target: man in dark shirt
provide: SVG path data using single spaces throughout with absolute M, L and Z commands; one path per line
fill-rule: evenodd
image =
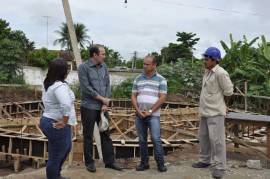
M 109 119 L 108 111 L 108 107 L 110 100 L 111 93 L 109 76 L 107 66 L 103 61 L 105 57 L 105 50 L 103 46 L 98 44 L 94 45 L 89 49 L 90 59 L 84 62 L 79 66 L 78 73 L 81 91 L 81 118 L 83 127 L 84 145 L 84 153 L 85 163 L 87 170 L 91 172 L 95 172 L 96 170 L 92 154 L 93 154 L 93 134 L 95 122 L 99 123 L 101 119 L 100 113 L 103 112 L 105 116 Z M 104 163 L 106 168 L 111 168 L 117 170 L 122 170 L 122 167 L 115 163 L 114 156 L 114 151 L 112 141 L 110 137 L 109 128 L 103 132 L 100 132 L 101 145 L 103 158 Z

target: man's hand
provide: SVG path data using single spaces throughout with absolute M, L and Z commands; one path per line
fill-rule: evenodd
M 101 110 L 103 112 L 109 111 L 108 110 L 108 106 L 104 104 L 103 103 Z
M 141 118 L 145 118 L 146 117 L 144 113 L 145 112 L 140 110 L 136 112 L 140 119 Z
M 62 120 L 60 121 L 59 121 L 56 123 L 52 123 L 53 127 L 53 128 L 58 129 L 64 128 L 66 125 L 66 123 Z
M 229 112 L 229 107 L 230 106 L 226 105 L 226 114 L 230 113 Z
M 103 98 L 102 101 L 103 104 L 109 106 L 110 100 L 109 98 Z
M 145 116 L 146 117 L 150 116 L 152 114 L 148 111 L 143 111 L 143 113 Z

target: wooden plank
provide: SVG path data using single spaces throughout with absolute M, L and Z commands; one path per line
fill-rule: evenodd
M 113 123 L 113 127 L 114 125 L 116 129 L 120 134 L 124 134 L 123 133 L 119 128 L 118 125 L 120 122 L 118 121 L 119 122 L 117 125 L 115 122 L 111 117 L 111 121 L 109 121 Z M 122 122 L 123 120 L 124 119 L 119 120 Z M 126 138 L 125 135 L 124 138 Z M 111 126 L 111 128 L 110 131 L 112 128 Z
M 176 132 L 168 138 L 167 139 L 167 140 L 171 140 L 177 136 L 178 136 L 178 134 L 180 133 Z
M 181 133 L 179 134 L 189 135 L 187 136 L 192 136 L 198 139 L 198 134 L 195 134 L 189 131 L 181 129 L 177 129 L 177 132 Z
M 123 133 L 114 139 L 118 139 L 124 135 L 125 135 L 133 129 L 135 128 L 135 124 L 133 125 L 127 130 Z
M 234 138 L 232 140 L 237 142 L 243 145 L 251 150 L 253 150 L 258 155 L 266 160 L 268 161 L 266 162 L 270 162 L 270 158 L 266 157 L 264 153 L 262 151 L 258 151 L 260 150 L 254 148 L 250 146 L 245 142 L 241 140 L 231 132 L 227 130 L 226 129 L 226 133 L 230 135 L 230 136 Z
M 27 127 L 25 124 L 19 132 L 22 133 L 24 132 Z
M 73 153 L 74 146 L 74 142 L 72 142 L 71 146 L 71 150 L 69 154 L 68 161 L 69 159 L 68 164 L 68 166 L 72 166 L 73 159 L 73 155 L 74 151 Z
M 194 128 L 196 128 L 187 118 L 183 113 L 182 115 L 187 122 Z
M 16 102 L 10 102 L 15 105 L 22 110 L 22 112 L 28 116 L 28 117 L 32 118 L 33 117 L 29 112 L 28 110 L 24 109 L 21 105 Z
M 45 137 L 44 133 L 42 131 L 38 125 L 36 123 L 35 127 L 36 125 L 36 128 L 43 137 Z
M 248 148 L 238 148 L 227 146 L 227 149 L 226 147 L 227 152 L 236 152 L 246 154 L 253 155 L 257 156 L 257 153 L 252 150 Z M 265 156 L 266 158 L 266 155 Z
M 169 142 L 165 139 L 161 138 L 161 141 L 165 143 L 167 146 L 171 146 L 171 143 Z
M 13 119 L 10 115 L 6 110 L 6 109 L 2 107 L 2 110 L 7 117 L 11 120 L 13 120 Z

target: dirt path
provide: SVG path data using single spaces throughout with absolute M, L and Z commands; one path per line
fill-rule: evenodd
M 168 165 L 168 170 L 166 173 L 162 173 L 158 172 L 153 157 L 150 158 L 150 170 L 145 171 L 141 172 L 136 171 L 135 168 L 140 162 L 138 158 L 134 159 L 117 159 L 117 161 L 127 168 L 120 172 L 105 168 L 103 163 L 96 161 L 97 169 L 97 173 L 92 173 L 88 172 L 82 162 L 74 162 L 70 168 L 65 164 L 62 171 L 62 175 L 70 177 L 72 179 L 111 179 L 138 179 L 136 178 L 145 179 L 211 179 L 211 172 L 214 167 L 210 167 L 206 169 L 195 169 L 191 167 L 191 164 L 197 160 L 198 156 L 198 144 L 193 145 L 195 146 L 186 145 L 182 148 L 170 154 L 165 157 L 166 165 Z M 228 169 L 224 175 L 223 179 L 270 179 L 270 170 L 265 168 L 261 170 L 250 169 L 246 168 L 231 168 L 235 164 L 240 165 L 244 163 L 249 159 L 257 159 L 257 156 L 250 156 L 246 155 L 229 153 L 228 156 Z M 0 177 L 0 179 L 19 179 L 23 178 L 32 179 L 43 179 L 45 176 L 45 167 L 36 170 L 29 167 L 18 174 L 12 174 L 8 176 Z

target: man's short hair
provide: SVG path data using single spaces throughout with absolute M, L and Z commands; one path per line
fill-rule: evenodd
M 148 55 L 144 57 L 144 59 L 149 58 L 153 59 L 152 60 L 152 64 L 157 64 L 157 61 L 155 56 L 150 54 L 148 54 Z
M 89 56 L 91 57 L 95 56 L 93 55 L 95 54 L 99 55 L 100 51 L 100 50 L 98 49 L 102 47 L 103 49 L 103 46 L 99 44 L 94 44 L 90 47 L 89 52 Z

